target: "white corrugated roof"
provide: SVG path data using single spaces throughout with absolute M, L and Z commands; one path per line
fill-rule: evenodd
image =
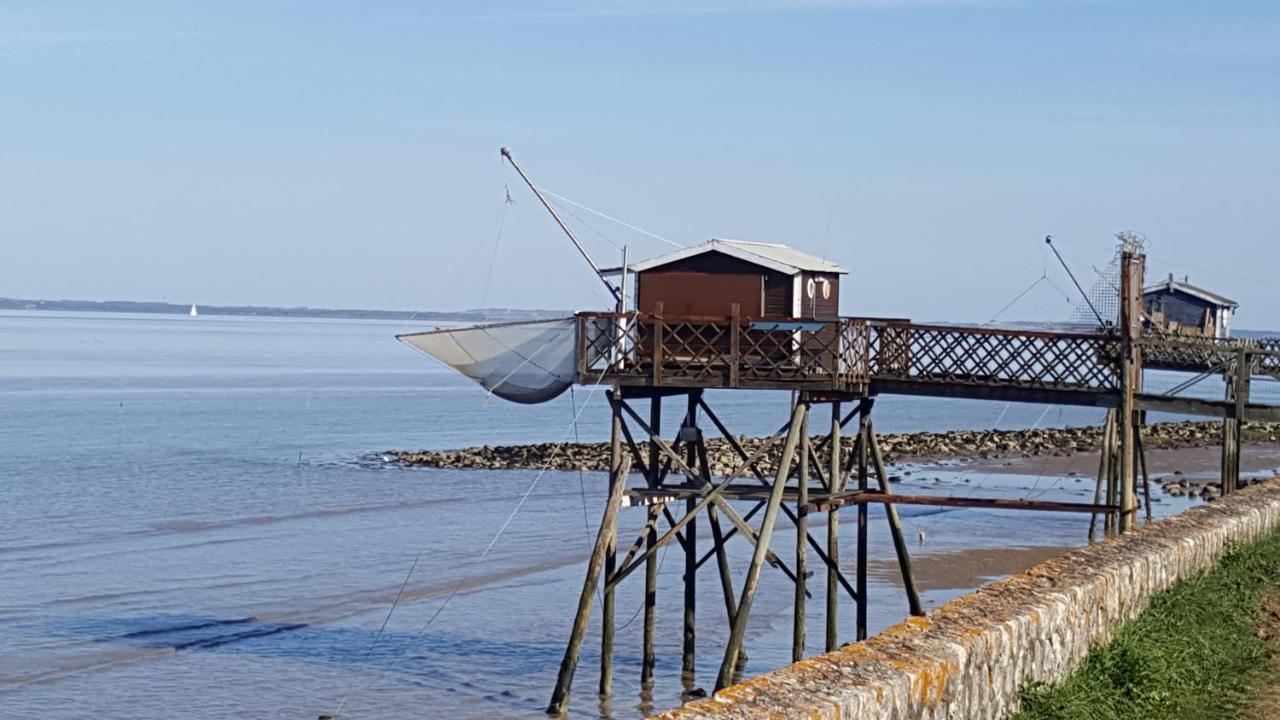
M 785 274 L 792 275 L 805 271 L 844 274 L 848 272 L 834 263 L 793 249 L 784 245 L 721 239 L 713 239 L 703 244 L 679 250 L 633 264 L 628 269 L 633 272 L 641 272 L 709 252 L 717 252 Z
M 1179 291 L 1202 299 L 1213 304 L 1224 307 L 1237 308 L 1238 302 L 1218 294 L 1193 285 L 1185 281 L 1180 281 L 1171 276 L 1166 280 L 1156 285 L 1147 287 L 1144 291 L 1144 295 L 1155 292 L 1168 291 Z

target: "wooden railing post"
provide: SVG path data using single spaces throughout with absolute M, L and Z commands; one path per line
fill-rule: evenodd
M 652 380 L 652 385 L 662 385 L 662 379 L 664 331 L 664 322 L 663 317 L 664 303 L 660 301 L 655 303 L 655 307 L 653 323 L 653 348 L 652 353 L 653 357 Z
M 741 311 L 739 303 L 732 303 L 731 308 L 731 317 L 729 371 L 729 387 L 738 387 L 739 379 L 739 370 L 741 362 L 740 351 L 740 333 Z
M 588 356 L 588 336 L 593 320 L 587 316 L 577 315 L 577 370 L 580 383 L 589 383 L 587 376 L 591 366 L 591 362 Z

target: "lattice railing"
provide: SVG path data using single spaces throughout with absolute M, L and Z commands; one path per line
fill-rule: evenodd
M 1280 338 L 1269 338 L 1256 341 L 1260 352 L 1255 355 L 1256 363 L 1254 370 L 1256 374 L 1269 376 L 1280 380 Z
M 1225 339 L 1167 334 L 1148 334 L 1140 339 L 1145 364 L 1163 369 L 1229 372 L 1235 367 L 1241 352 L 1246 356 L 1252 374 L 1280 378 L 1280 339 L 1262 339 L 1240 338 Z
M 584 313 L 579 315 L 579 375 L 587 382 L 597 381 L 603 376 L 621 380 L 643 381 L 653 384 L 699 385 L 732 387 L 798 384 L 844 391 L 865 382 L 868 377 L 868 334 L 865 322 L 845 320 L 811 321 L 755 321 L 700 317 L 660 317 L 642 314 Z
M 1112 335 L 1047 332 L 889 323 L 872 325 L 870 344 L 870 369 L 873 377 L 969 384 L 1040 388 L 1109 390 L 1118 388 L 1117 360 L 1120 356 L 1120 338 Z

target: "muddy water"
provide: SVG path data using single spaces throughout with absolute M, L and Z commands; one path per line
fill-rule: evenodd
M 603 497 L 603 477 L 596 473 L 477 472 L 387 468 L 360 461 L 380 449 L 557 440 L 572 437 L 571 413 L 585 406 L 577 435 L 598 440 L 607 428 L 599 397 L 585 388 L 548 405 L 526 408 L 493 401 L 389 339 L 405 326 L 395 323 L 13 313 L 0 314 L 0 683 L 0 717 L 310 717 L 337 711 L 352 718 L 539 717 L 554 678 Z M 926 604 L 934 605 L 1084 540 L 1088 516 L 903 507 Z M 683 689 L 679 674 L 681 561 L 675 552 L 661 562 L 658 681 L 650 691 L 639 688 L 640 578 L 633 576 L 620 587 L 617 675 L 613 705 L 601 707 L 595 698 L 598 635 L 588 637 L 571 711 L 574 716 L 631 718 L 678 703 Z M 897 431 L 990 426 L 1003 414 L 1002 427 L 1097 421 L 1093 411 L 885 398 L 876 406 L 881 429 Z M 1079 500 L 1092 495 L 1090 481 L 1036 470 L 991 472 L 959 466 L 903 467 L 902 491 Z M 750 674 L 778 667 L 790 658 L 790 589 L 783 575 L 766 569 L 748 637 Z M 906 611 L 882 517 L 872 513 L 872 630 L 900 621 Z M 717 577 L 706 572 L 699 580 L 697 687 L 712 685 L 726 628 Z M 785 410 L 786 396 L 740 394 L 711 397 L 732 429 L 749 434 L 769 433 Z M 823 637 L 821 577 L 809 608 L 809 638 Z M 623 515 L 624 543 L 640 529 L 642 511 Z M 845 599 L 840 620 L 844 640 L 852 636 L 852 605 Z M 780 526 L 777 551 L 792 555 L 790 527 Z M 733 563 L 745 565 L 749 545 L 733 546 Z M 843 557 L 853 558 L 853 532 L 844 532 Z M 1157 511 L 1172 513 L 1188 503 L 1167 499 Z

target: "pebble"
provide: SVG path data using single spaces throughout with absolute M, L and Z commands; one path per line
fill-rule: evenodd
M 883 434 L 878 438 L 888 464 L 908 458 L 937 460 L 976 458 L 1008 459 L 1022 457 L 1070 456 L 1079 452 L 1098 451 L 1102 428 L 1095 426 L 1080 427 L 977 431 L 965 430 L 937 433 Z M 575 444 L 539 443 L 513 446 L 483 446 L 447 451 L 391 451 L 374 455 L 371 460 L 410 466 L 465 469 L 538 469 L 606 471 L 609 463 L 609 443 L 589 443 Z M 1142 436 L 1148 448 L 1201 447 L 1219 444 L 1221 422 L 1172 422 L 1147 425 Z M 738 467 L 740 458 L 729 444 L 719 438 L 707 438 L 708 463 L 714 475 L 724 475 Z M 1246 428 L 1249 441 L 1276 438 L 1280 424 L 1250 423 Z M 775 473 L 781 443 L 773 451 L 763 456 L 757 464 L 762 473 Z M 753 453 L 762 446 L 763 439 L 740 436 L 739 441 L 747 453 Z M 854 437 L 843 437 L 842 446 L 846 453 L 852 452 Z M 1177 469 L 1172 475 L 1181 477 L 1184 473 Z

